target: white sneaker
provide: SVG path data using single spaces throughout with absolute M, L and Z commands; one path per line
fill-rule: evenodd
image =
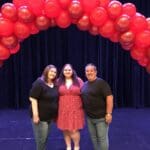
M 74 150 L 80 150 L 80 147 L 74 147 Z
M 71 147 L 67 147 L 66 150 L 71 150 Z

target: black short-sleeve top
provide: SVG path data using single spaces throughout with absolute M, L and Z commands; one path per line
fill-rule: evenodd
M 106 112 L 106 97 L 113 94 L 110 87 L 108 83 L 102 79 L 101 78 L 97 78 L 97 79 L 91 82 L 87 81 L 84 84 L 81 90 L 82 97 L 84 109 L 87 115 L 92 118 L 103 118 L 105 116 Z
M 43 121 L 50 121 L 50 120 L 55 118 L 57 117 L 58 107 L 58 89 L 54 84 L 54 87 L 50 87 L 40 78 L 38 78 L 32 85 L 32 87 L 30 91 L 29 96 L 37 100 L 38 104 L 38 108 L 40 120 Z M 31 118 L 32 116 L 32 108 L 31 110 Z

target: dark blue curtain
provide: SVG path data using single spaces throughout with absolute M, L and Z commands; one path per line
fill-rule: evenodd
M 93 36 L 86 32 L 80 31 L 73 25 L 66 29 L 55 28 L 51 28 L 46 31 L 42 31 L 37 35 L 32 36 L 21 43 L 21 47 L 19 52 L 15 55 L 12 56 L 7 60 L 2 68 L 0 68 L 0 83 L 1 87 L 0 92 L 0 108 L 21 108 L 28 107 L 29 104 L 28 95 L 30 89 L 33 81 L 39 76 L 40 76 L 45 66 L 49 64 L 53 64 L 57 66 L 60 73 L 60 71 L 62 66 L 66 63 L 71 63 L 74 67 L 80 77 L 85 81 L 84 72 L 84 68 L 86 64 L 91 62 L 96 64 L 98 68 L 98 75 L 107 81 L 111 85 L 114 96 L 115 107 L 135 107 L 133 108 L 150 107 L 150 75 L 130 57 L 129 52 L 123 50 L 119 44 L 110 42 L 110 41 L 99 36 Z M 143 13 L 146 17 L 150 16 L 150 10 L 149 8 L 150 4 L 149 0 L 123 0 L 120 2 L 125 3 L 130 2 L 135 4 L 138 12 Z M 0 2 L 1 4 L 12 1 L 1 0 Z

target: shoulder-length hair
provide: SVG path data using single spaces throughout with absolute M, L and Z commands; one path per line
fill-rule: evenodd
M 60 73 L 59 77 L 57 81 L 57 85 L 59 86 L 65 84 L 65 78 L 64 73 L 64 69 L 66 66 L 70 66 L 72 70 L 72 75 L 73 85 L 80 86 L 80 85 L 76 71 L 74 70 L 72 65 L 70 64 L 65 64 L 62 69 Z
M 45 67 L 41 77 L 47 84 L 48 80 L 48 75 L 49 71 L 53 68 L 55 68 L 56 70 L 57 71 L 57 69 L 56 66 L 55 66 L 51 64 L 52 65 L 48 65 Z M 55 82 L 56 81 L 56 77 L 51 81 Z M 56 72 L 56 73 L 57 76 L 57 72 Z

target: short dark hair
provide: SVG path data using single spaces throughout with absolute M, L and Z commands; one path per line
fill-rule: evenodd
M 49 65 L 47 65 L 44 69 L 43 74 L 42 72 L 42 77 L 45 82 L 48 82 L 48 73 L 50 69 L 55 68 L 57 70 L 56 66 L 51 64 Z M 55 81 L 56 77 L 55 79 L 52 81 Z
M 86 70 L 86 67 L 90 66 L 94 67 L 95 71 L 97 71 L 97 69 L 96 65 L 92 63 L 88 63 L 85 67 Z

